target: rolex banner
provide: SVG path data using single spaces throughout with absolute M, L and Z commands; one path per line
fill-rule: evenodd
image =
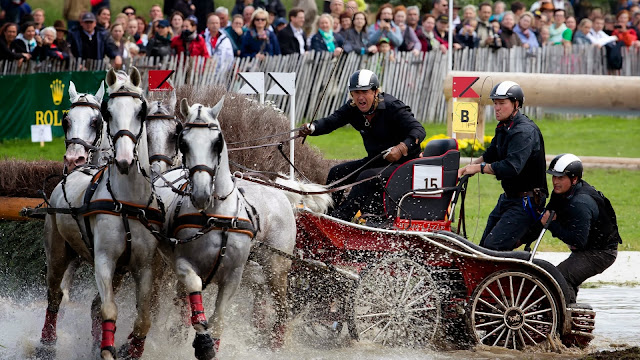
M 0 140 L 18 138 L 30 138 L 30 125 L 52 125 L 53 136 L 63 136 L 62 126 L 62 120 L 70 106 L 68 91 L 70 81 L 74 82 L 78 93 L 88 93 L 95 94 L 100 87 L 100 83 L 105 77 L 105 71 L 97 72 L 66 72 L 0 76 L 0 109 L 2 109 L 2 116 L 0 120 Z

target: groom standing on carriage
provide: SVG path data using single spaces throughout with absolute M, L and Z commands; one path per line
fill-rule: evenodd
M 304 126 L 299 134 L 315 136 L 327 134 L 348 124 L 360 132 L 368 156 L 362 159 L 347 162 L 331 167 L 326 184 L 340 186 L 369 178 L 373 178 L 353 186 L 347 198 L 343 200 L 343 191 L 333 192 L 334 209 L 330 215 L 347 221 L 351 220 L 358 211 L 379 215 L 383 213 L 382 197 L 386 181 L 397 167 L 407 161 L 419 157 L 420 145 L 426 135 L 424 128 L 415 118 L 409 106 L 392 96 L 380 91 L 378 77 L 370 70 L 362 69 L 352 73 L 349 83 L 350 100 L 328 117 L 316 120 Z

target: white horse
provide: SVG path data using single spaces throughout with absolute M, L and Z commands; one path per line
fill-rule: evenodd
M 62 124 L 65 136 L 66 151 L 64 157 L 65 173 L 71 172 L 77 166 L 88 164 L 96 166 L 102 166 L 106 164 L 108 159 L 112 157 L 111 146 L 107 139 L 106 129 L 101 112 L 101 105 L 104 94 L 104 83 L 101 82 L 100 87 L 95 95 L 80 93 L 77 92 L 75 84 L 71 81 L 69 87 L 69 96 L 71 103 L 70 109 L 63 119 Z
M 176 166 L 181 165 L 181 160 L 177 144 L 177 137 L 182 130 L 182 123 L 175 116 L 176 93 L 174 89 L 170 94 L 167 105 L 161 101 L 150 101 L 146 125 L 147 129 L 148 150 L 151 168 L 153 174 L 162 174 Z
M 101 299 L 102 332 L 101 355 L 102 359 L 114 359 L 116 354 L 114 339 L 118 311 L 114 299 L 114 274 L 119 266 L 129 270 L 136 284 L 136 295 L 137 317 L 128 342 L 123 348 L 128 358 L 139 358 L 143 352 L 146 335 L 150 327 L 150 310 L 153 278 L 152 267 L 157 241 L 150 231 L 153 222 L 159 224 L 164 220 L 151 185 L 145 122 L 147 108 L 140 86 L 141 75 L 134 67 L 130 76 L 110 70 L 106 77 L 109 99 L 103 106 L 103 114 L 108 125 L 108 135 L 114 147 L 114 159 L 104 171 L 103 180 L 98 183 L 85 217 L 89 219 L 91 232 L 94 237 L 94 264 L 96 281 Z

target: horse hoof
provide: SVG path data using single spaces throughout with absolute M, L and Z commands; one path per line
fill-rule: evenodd
M 48 345 L 42 344 L 38 346 L 37 346 L 35 350 L 35 358 L 39 360 L 52 360 L 56 358 L 56 350 L 54 345 Z
M 120 347 L 117 352 L 117 357 L 126 360 L 133 360 L 140 359 L 144 350 L 144 343 L 146 338 L 139 339 L 131 334 L 130 334 L 127 342 Z
M 209 333 L 203 334 L 198 334 L 197 333 L 192 345 L 195 350 L 195 355 L 196 359 L 201 360 L 210 360 L 215 358 L 216 352 L 214 348 L 214 342 Z

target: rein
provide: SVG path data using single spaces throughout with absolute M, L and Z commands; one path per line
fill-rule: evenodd
M 65 148 L 72 144 L 77 144 L 83 146 L 90 156 L 93 155 L 93 152 L 98 150 L 98 147 L 96 146 L 102 137 L 103 116 L 102 115 L 101 108 L 99 105 L 91 103 L 87 101 L 79 101 L 70 105 L 70 110 L 79 107 L 88 107 L 98 111 L 99 115 L 100 115 L 99 124 L 96 128 L 96 135 L 94 140 L 91 144 L 87 143 L 84 139 L 79 138 L 65 139 Z M 65 117 L 69 117 L 66 114 Z

